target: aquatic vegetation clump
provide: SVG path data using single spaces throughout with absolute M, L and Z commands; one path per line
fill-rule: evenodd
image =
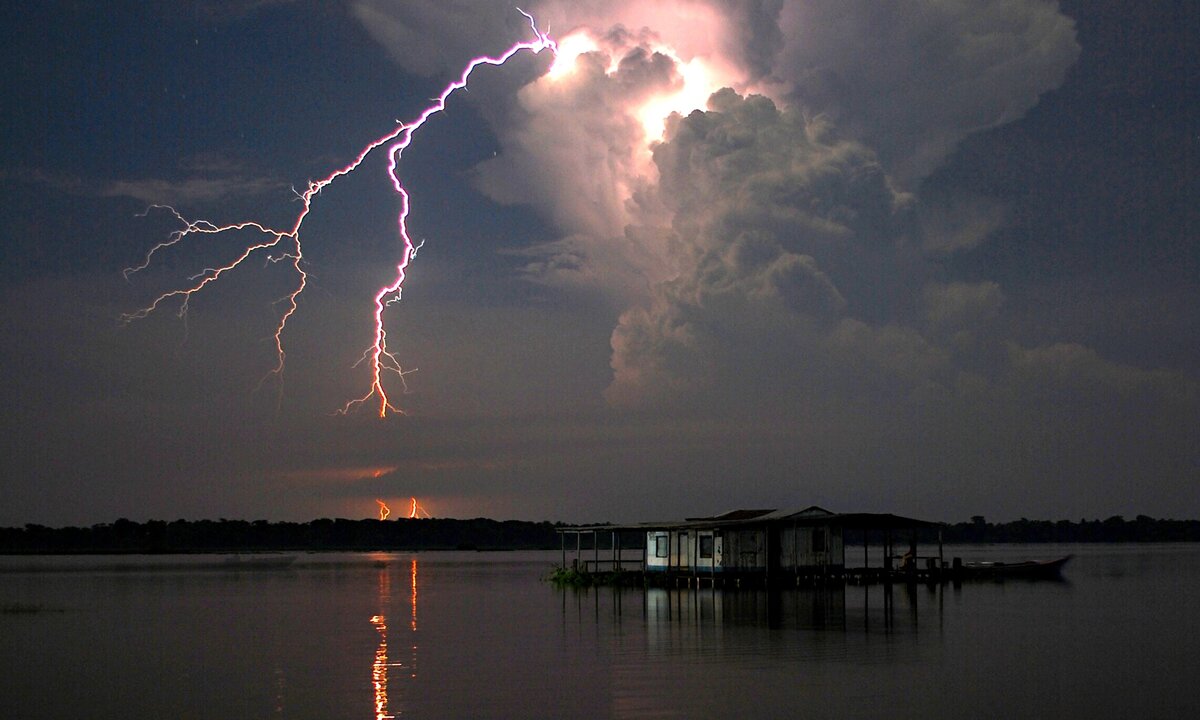
M 573 567 L 562 567 L 556 566 L 547 577 L 547 581 L 559 587 L 590 587 L 599 583 L 596 575 Z

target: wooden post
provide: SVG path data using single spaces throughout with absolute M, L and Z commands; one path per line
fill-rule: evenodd
M 845 577 L 846 563 L 845 529 L 844 525 L 839 528 L 839 537 L 841 541 L 842 549 L 841 565 L 843 578 Z
M 885 583 L 883 592 L 884 606 L 884 619 L 885 627 L 892 627 L 892 614 L 894 606 L 892 583 L 889 580 Z
M 908 553 L 912 556 L 912 563 L 906 568 L 911 574 L 910 582 L 915 579 L 918 569 L 918 564 L 916 559 L 917 555 L 917 529 L 914 527 L 910 529 L 910 541 Z
M 939 527 L 938 534 L 939 570 L 944 570 L 944 560 L 943 537 L 943 528 Z
M 771 561 L 770 550 L 771 541 L 770 540 L 770 525 L 766 523 L 763 527 L 763 537 L 765 544 L 765 548 L 764 553 L 765 561 L 764 580 L 766 584 L 769 584 L 770 578 Z
M 560 546 L 562 557 L 561 567 L 565 570 L 566 566 L 565 561 L 565 532 L 560 532 Z
M 597 529 L 592 531 L 593 541 L 593 548 L 594 560 L 593 571 L 598 573 L 598 533 Z
M 643 549 L 642 568 L 643 574 L 642 578 L 644 582 L 648 581 L 648 576 L 646 572 L 649 568 L 649 560 L 651 551 L 648 533 L 642 532 L 642 539 Z M 657 539 L 655 539 L 655 543 L 657 543 Z
M 573 563 L 574 566 L 577 570 L 581 554 L 581 532 L 576 530 L 576 554 Z
M 891 529 L 885 529 L 884 542 L 884 571 L 891 571 L 892 565 Z
M 697 576 L 699 555 L 699 531 L 697 530 L 694 535 L 689 530 L 689 539 L 691 547 L 690 560 L 691 569 L 693 578 L 696 578 L 696 587 L 699 588 L 699 581 Z M 691 586 L 689 580 L 689 587 Z
M 620 570 L 620 559 L 618 533 L 615 529 L 612 533 L 611 541 L 613 554 L 613 561 L 614 571 L 619 572 Z
M 798 586 L 799 572 L 799 551 L 800 547 L 799 538 L 799 528 L 798 524 L 794 519 L 793 524 L 793 572 L 796 576 Z

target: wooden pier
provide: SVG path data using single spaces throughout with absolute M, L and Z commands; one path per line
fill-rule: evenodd
M 714 587 L 718 588 L 815 587 L 844 584 L 855 585 L 900 584 L 937 584 L 958 581 L 974 577 L 971 573 L 953 571 L 950 567 L 909 571 L 889 570 L 878 567 L 857 567 L 834 569 L 824 572 L 777 573 L 769 579 L 762 573 L 645 572 L 635 560 L 624 560 L 619 570 L 615 568 L 615 562 L 609 559 L 597 561 L 586 559 L 577 563 L 573 561 L 567 566 L 590 578 L 588 584 L 642 585 L 656 587 Z

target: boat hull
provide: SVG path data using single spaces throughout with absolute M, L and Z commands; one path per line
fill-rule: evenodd
M 1057 559 L 1040 561 L 1002 562 L 974 562 L 964 563 L 961 567 L 961 574 L 966 577 L 991 578 L 1056 578 L 1061 576 L 1063 566 L 1072 558 L 1071 554 Z

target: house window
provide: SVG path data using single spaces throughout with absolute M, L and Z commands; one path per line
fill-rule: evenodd
M 714 545 L 714 539 L 712 535 L 703 535 L 699 537 L 700 547 L 700 557 L 710 559 L 713 557 Z
M 668 550 L 669 538 L 665 535 L 659 535 L 655 537 L 655 557 L 660 558 L 664 558 L 668 557 Z
M 813 530 L 812 547 L 814 553 L 826 552 L 826 530 L 823 528 L 818 528 Z

